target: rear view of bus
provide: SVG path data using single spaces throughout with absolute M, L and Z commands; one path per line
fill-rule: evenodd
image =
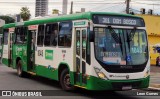
M 144 21 L 142 18 L 134 16 L 128 15 L 118 15 L 110 14 L 112 15 L 98 14 L 93 14 L 92 17 L 93 25 L 92 29 L 90 26 L 91 35 L 90 38 L 93 38 L 91 44 L 91 59 L 94 73 L 92 74 L 94 75 L 92 79 L 94 79 L 92 87 L 94 89 L 100 89 L 121 90 L 127 90 L 134 89 L 147 88 L 149 85 L 150 63 L 149 59 L 148 44 L 147 35 Z

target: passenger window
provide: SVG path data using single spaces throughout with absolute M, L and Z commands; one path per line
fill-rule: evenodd
M 44 25 L 39 25 L 38 28 L 38 32 L 37 45 L 39 46 L 43 46 L 44 33 Z
M 18 29 L 17 27 L 15 31 L 16 35 L 16 44 L 22 44 L 26 43 L 26 39 L 27 29 L 26 27 L 18 27 Z
M 59 47 L 60 46 L 67 47 L 71 47 L 72 35 L 72 22 L 61 22 L 59 25 L 59 29 L 58 42 Z
M 56 23 L 54 24 L 47 24 L 45 28 L 45 36 L 44 45 L 47 46 L 56 46 L 57 44 L 58 38 L 57 33 L 58 35 L 58 24 Z
M 47 24 L 49 25 L 46 25 L 45 30 L 45 36 L 44 45 L 49 46 L 50 44 L 50 37 L 52 25 L 51 24 Z

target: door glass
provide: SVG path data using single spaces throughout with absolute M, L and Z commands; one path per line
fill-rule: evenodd
M 76 81 L 76 84 L 80 84 L 81 80 L 80 71 L 81 67 L 80 69 L 81 65 L 80 67 L 81 63 L 80 56 L 80 30 L 76 30 L 76 55 L 77 53 L 76 58 L 76 79 L 75 77 Z
M 80 30 L 77 30 L 76 33 L 76 54 L 79 55 L 80 55 Z
M 86 30 L 84 30 L 86 29 L 82 30 L 82 57 L 85 61 L 86 55 Z

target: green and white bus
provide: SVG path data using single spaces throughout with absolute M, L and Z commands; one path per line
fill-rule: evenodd
M 61 85 L 64 90 L 70 90 L 75 87 L 79 87 L 84 88 L 90 90 L 125 90 L 145 88 L 149 87 L 150 69 L 150 64 L 148 48 L 148 40 L 144 20 L 140 17 L 124 14 L 111 13 L 103 12 L 87 12 L 75 14 L 60 16 L 49 18 L 34 20 L 27 21 L 18 23 L 7 24 L 3 26 L 3 56 L 2 63 L 17 70 L 18 76 L 26 76 L 27 74 L 31 74 L 48 78 L 59 81 Z

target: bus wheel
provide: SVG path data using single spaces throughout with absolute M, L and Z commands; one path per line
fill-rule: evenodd
M 60 77 L 60 83 L 63 89 L 66 90 L 73 90 L 75 88 L 71 85 L 70 81 L 70 77 L 68 69 L 64 69 L 61 74 Z
M 17 64 L 17 73 L 19 77 L 23 77 L 24 75 L 24 73 L 22 69 L 22 64 L 20 59 Z

